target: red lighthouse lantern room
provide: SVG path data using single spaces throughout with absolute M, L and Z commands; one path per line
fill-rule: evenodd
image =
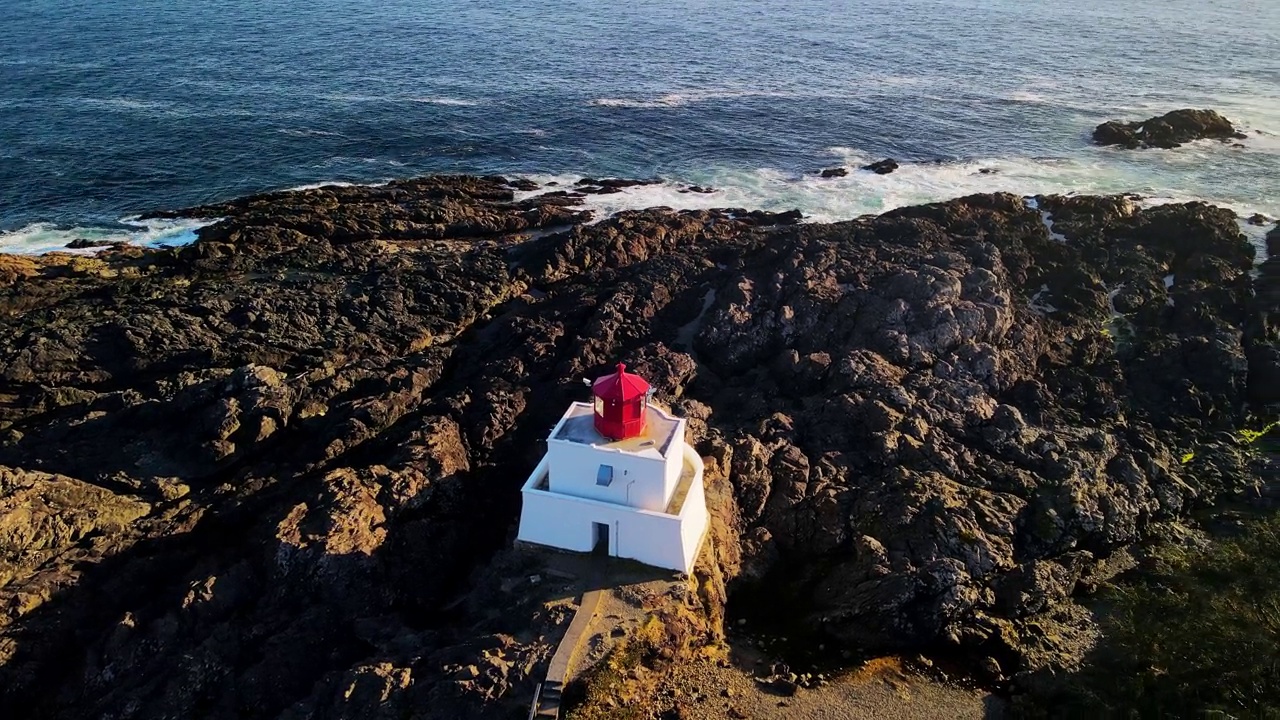
M 647 403 L 650 387 L 649 383 L 639 376 L 627 373 L 625 364 L 619 362 L 616 372 L 599 378 L 592 385 L 594 400 L 594 426 L 602 436 L 614 440 L 620 440 L 639 436 L 645 431 Z

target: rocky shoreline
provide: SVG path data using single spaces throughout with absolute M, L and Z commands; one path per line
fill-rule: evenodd
M 1127 567 L 1125 549 L 1195 510 L 1258 485 L 1263 472 L 1239 431 L 1275 414 L 1280 398 L 1280 230 L 1260 264 L 1231 212 L 1199 203 L 1140 208 L 1124 197 L 976 196 L 833 224 L 796 224 L 797 214 L 741 210 L 635 210 L 593 222 L 580 193 L 617 191 L 614 178 L 515 200 L 529 186 L 495 177 L 452 176 L 261 195 L 171 214 L 223 219 L 201 230 L 196 245 L 161 251 L 119 245 L 91 256 L 0 257 L 0 713 L 8 717 L 509 717 L 528 701 L 557 621 L 528 577 L 535 560 L 507 548 L 519 507 L 519 485 L 540 455 L 539 440 L 588 377 L 620 359 L 652 381 L 663 401 L 689 420 L 690 440 L 705 458 L 715 520 L 712 545 L 692 579 L 672 579 L 669 662 L 723 637 L 724 603 L 769 604 L 814 642 L 858 655 L 929 651 L 961 656 L 985 682 L 1016 684 L 1081 660 L 1095 627 L 1075 598 Z

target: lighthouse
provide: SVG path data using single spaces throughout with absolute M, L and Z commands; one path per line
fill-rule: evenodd
M 596 553 L 635 560 L 653 566 L 688 572 L 692 569 L 708 527 L 701 457 L 685 443 L 686 422 L 652 402 L 650 384 L 619 363 L 614 370 L 591 383 L 591 402 L 573 402 L 547 437 L 547 452 L 523 486 L 518 541 L 566 550 Z

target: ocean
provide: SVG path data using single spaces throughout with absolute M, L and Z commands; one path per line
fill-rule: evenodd
M 491 173 L 563 181 L 585 176 L 660 177 L 667 183 L 590 199 L 602 213 L 647 206 L 801 209 L 811 221 L 829 221 L 978 192 L 1134 192 L 1162 201 L 1203 199 L 1249 214 L 1280 216 L 1280 4 L 1270 0 L 795 0 L 789 2 L 637 0 L 629 3 L 455 0 L 3 0 L 0 4 L 0 252 L 44 252 L 79 237 L 156 244 L 190 242 L 197 222 L 137 222 L 138 213 L 223 200 L 248 193 L 337 182 L 371 183 L 428 173 Z M 1244 148 L 1206 141 L 1170 151 L 1129 151 L 1091 146 L 1090 130 L 1107 119 L 1141 119 L 1182 107 L 1216 108 L 1249 133 Z M 888 156 L 907 163 L 890 176 L 853 171 L 846 178 L 820 179 L 812 171 L 832 166 L 854 167 Z M 684 183 L 715 187 L 710 195 L 677 192 Z

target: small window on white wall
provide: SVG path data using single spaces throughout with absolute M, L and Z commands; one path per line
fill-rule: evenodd
M 613 477 L 613 467 L 610 465 L 605 465 L 603 464 L 599 466 L 596 483 L 601 486 L 608 486 L 612 483 Z

